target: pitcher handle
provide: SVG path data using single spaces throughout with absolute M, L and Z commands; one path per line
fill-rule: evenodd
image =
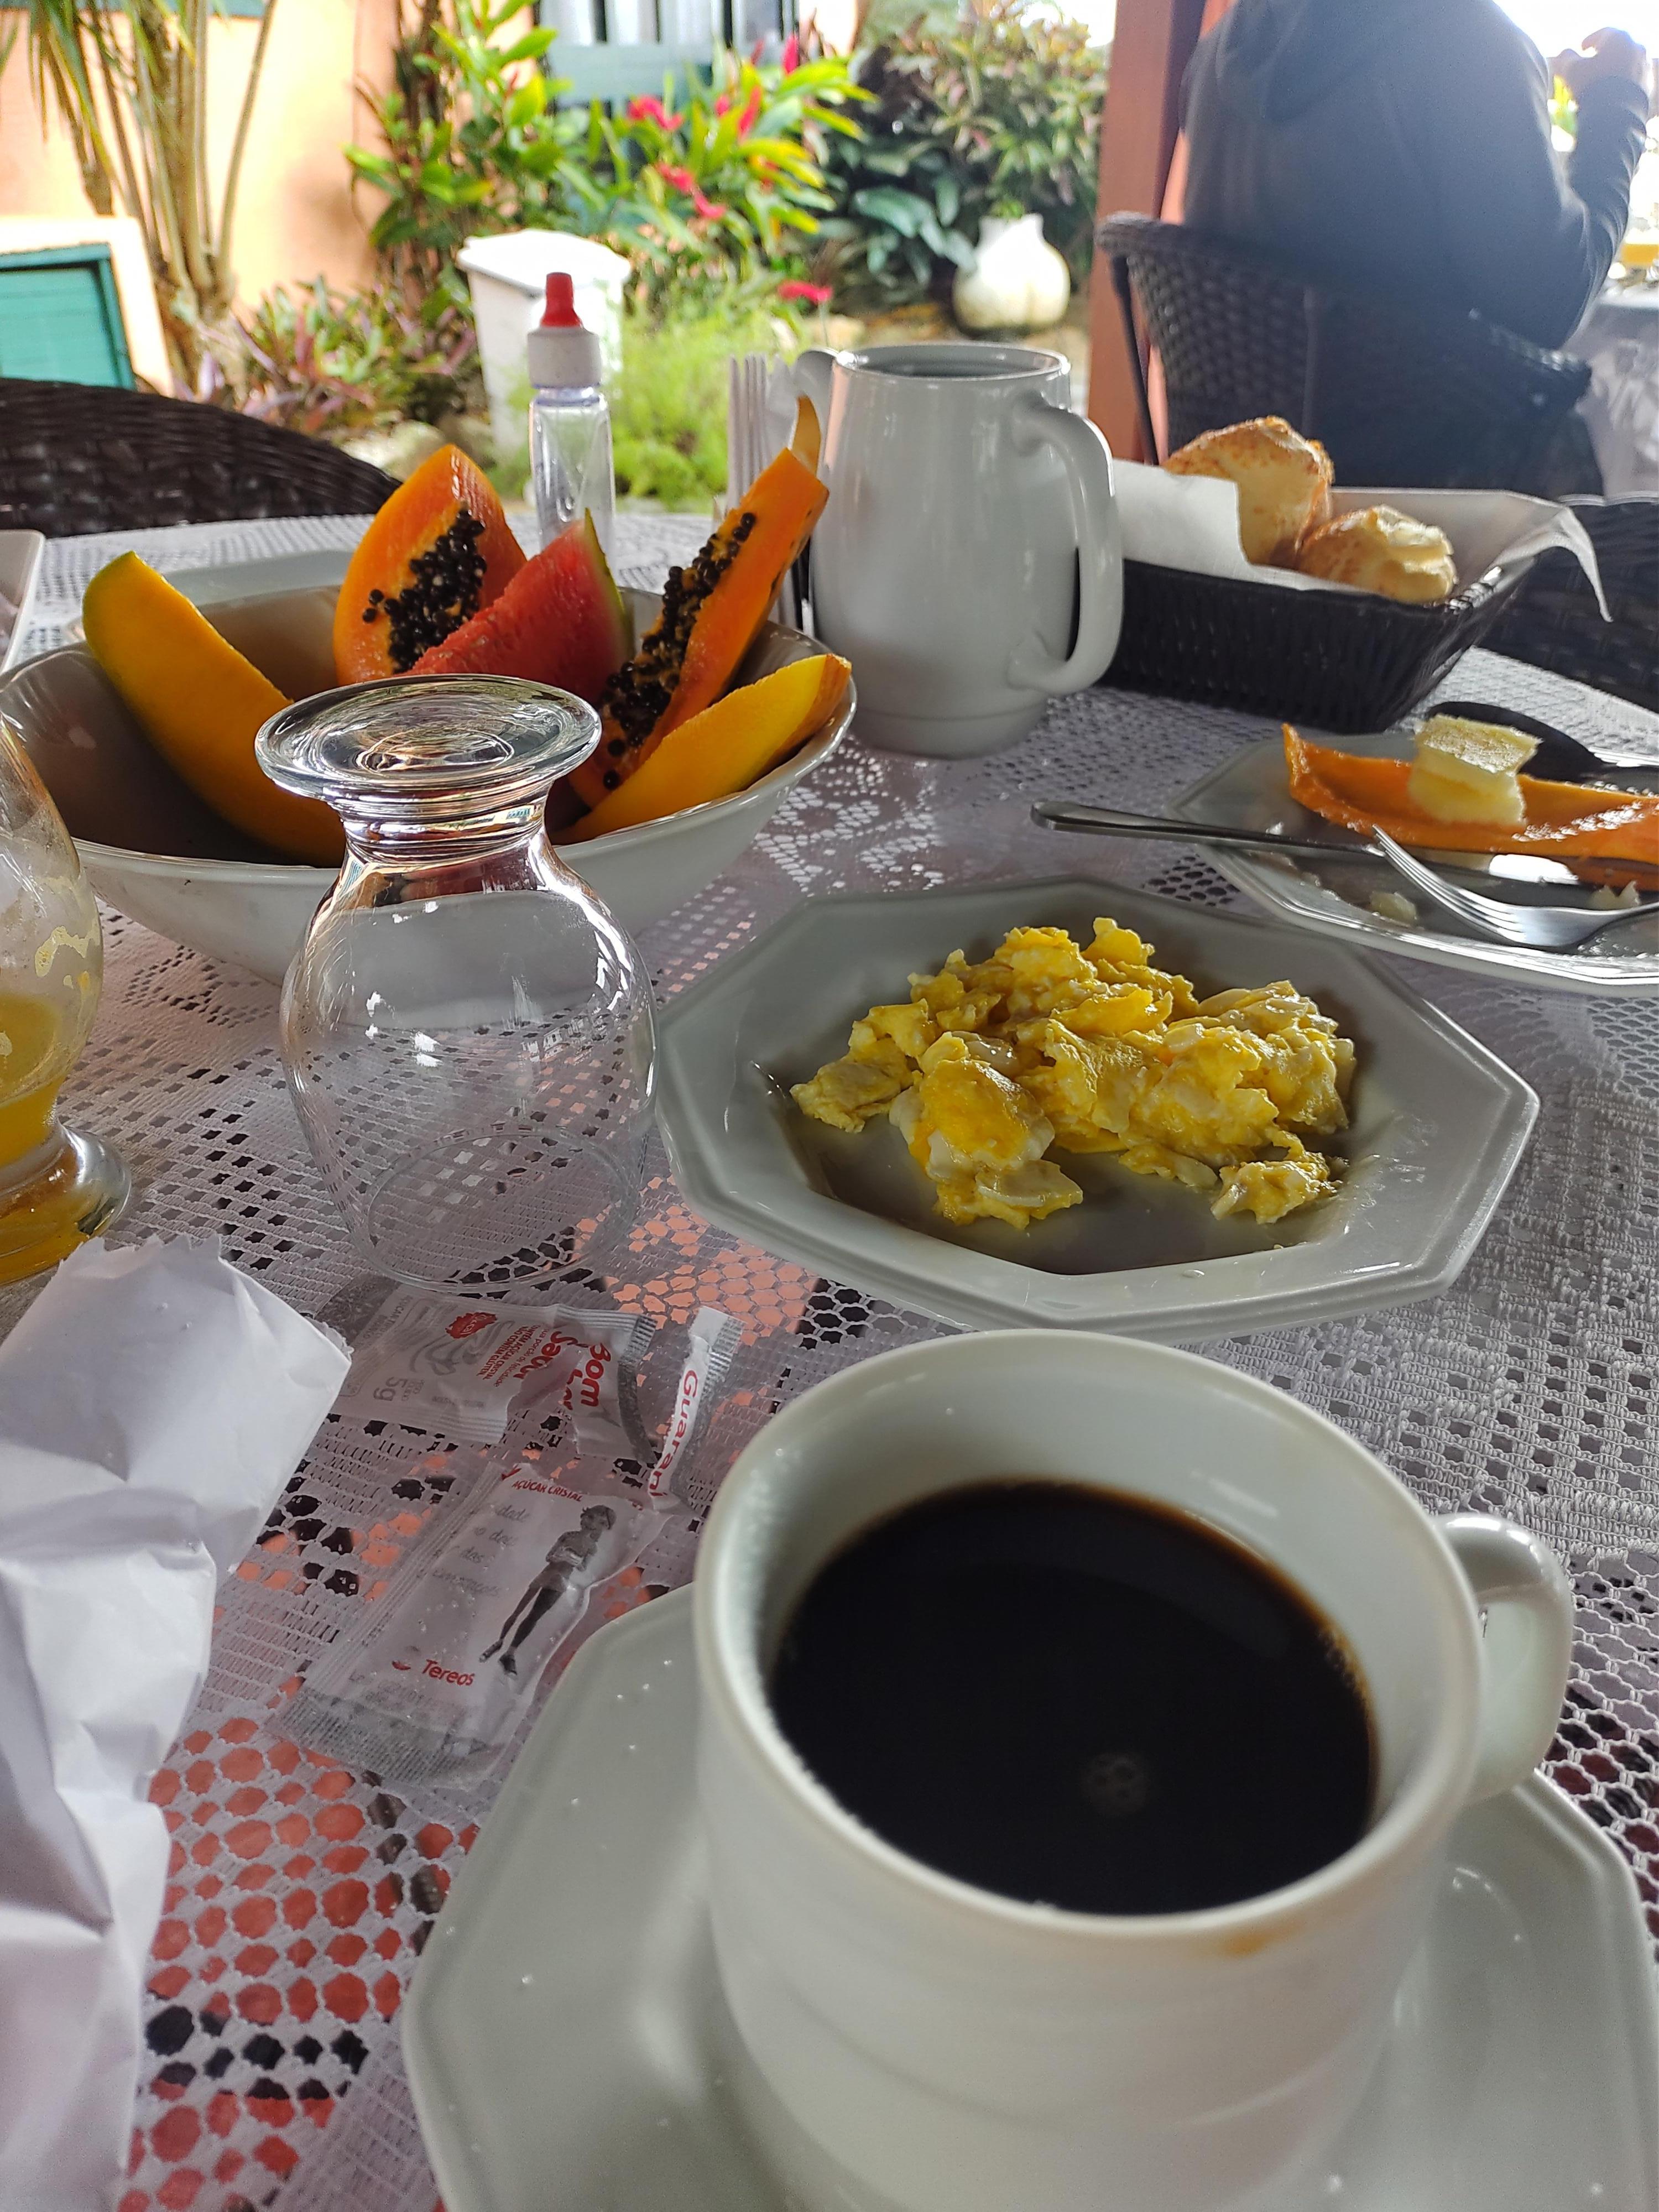
M 1060 696 L 1082 690 L 1104 673 L 1115 653 L 1121 629 L 1122 605 L 1121 530 L 1114 494 L 1111 453 L 1099 428 L 1085 416 L 1036 397 L 1018 410 L 1012 426 L 1016 451 L 1032 455 L 1046 445 L 1056 448 L 1066 467 L 1070 511 L 1079 560 L 1079 627 L 1075 646 L 1067 658 L 1055 659 L 1033 631 L 1011 656 L 1006 674 L 1011 687 Z
M 1494 1516 L 1457 1513 L 1438 1522 L 1485 1615 L 1481 1661 L 1481 1712 L 1475 1771 L 1468 1795 L 1472 1803 L 1513 1787 L 1527 1778 L 1545 1755 L 1559 1721 L 1566 1687 L 1572 1642 L 1573 1590 L 1561 1563 L 1543 1540 L 1514 1523 Z

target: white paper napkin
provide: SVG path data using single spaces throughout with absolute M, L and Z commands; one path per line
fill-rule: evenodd
M 0 1350 L 0 2205 L 8 2212 L 88 2212 L 112 2203 L 125 2163 L 139 2061 L 141 1986 L 163 1895 L 169 1837 L 147 1789 L 195 1699 L 206 1668 L 216 1585 L 244 1554 L 335 1396 L 350 1364 L 345 1348 L 205 1246 L 181 1240 L 115 1250 L 91 1243 L 67 1260 Z
M 1356 587 L 1246 561 L 1239 536 L 1237 488 L 1222 479 L 1178 476 L 1151 465 L 1115 460 L 1114 473 L 1126 558 L 1199 574 L 1237 577 L 1297 590 L 1353 592 Z M 1577 517 L 1565 506 L 1513 492 L 1351 487 L 1331 494 L 1334 514 L 1383 504 L 1443 531 L 1452 546 L 1461 589 L 1494 571 L 1505 571 L 1552 546 L 1573 553 L 1593 587 L 1604 617 L 1608 614 L 1593 545 Z

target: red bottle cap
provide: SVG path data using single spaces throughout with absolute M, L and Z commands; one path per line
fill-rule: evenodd
M 545 303 L 540 327 L 583 328 L 574 306 L 573 278 L 568 272 L 555 270 L 548 273 L 545 282 Z

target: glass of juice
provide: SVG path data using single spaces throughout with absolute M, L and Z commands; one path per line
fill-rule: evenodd
M 52 1267 L 82 1241 L 99 1233 L 119 1214 L 131 1194 L 129 1173 L 119 1158 L 94 1139 L 67 1130 L 58 1117 L 58 1093 L 82 1049 L 97 1008 L 102 981 L 101 937 L 96 905 L 72 842 L 12 728 L 0 717 L 0 1283 L 9 1283 Z

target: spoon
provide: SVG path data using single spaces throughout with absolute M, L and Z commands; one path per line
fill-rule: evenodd
M 1573 783 L 1601 777 L 1617 780 L 1632 773 L 1659 774 L 1659 761 L 1638 753 L 1605 756 L 1540 719 L 1487 702 L 1449 700 L 1434 702 L 1427 712 L 1510 728 L 1537 741 L 1537 750 L 1525 765 L 1525 773 L 1542 780 Z

